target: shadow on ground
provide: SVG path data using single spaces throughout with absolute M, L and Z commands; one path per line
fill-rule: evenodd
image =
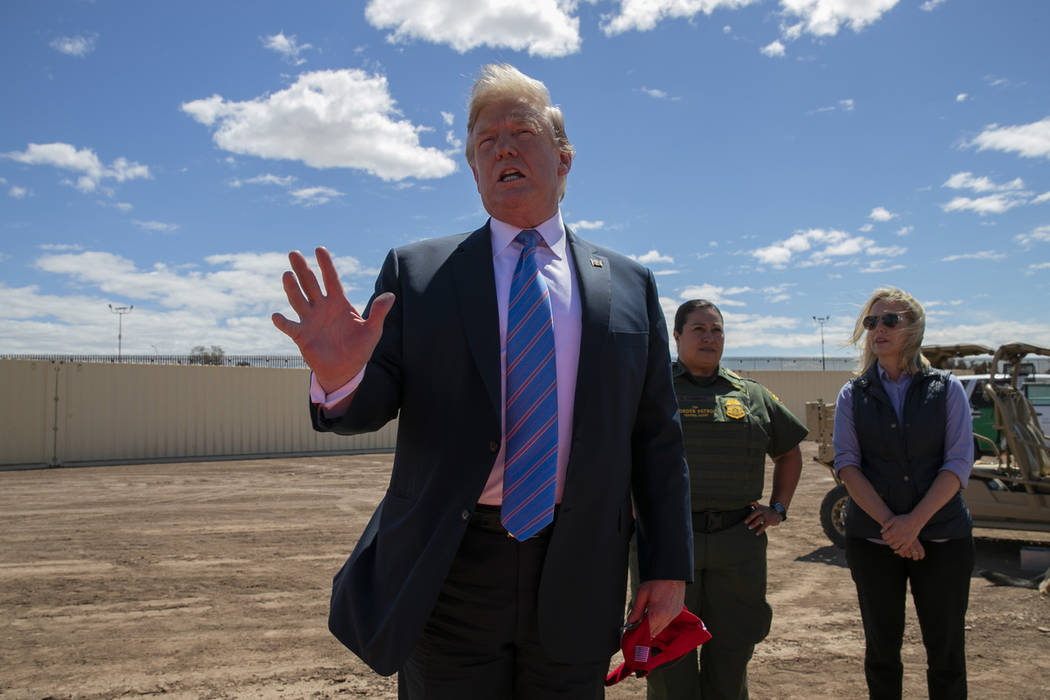
M 997 571 L 1015 577 L 1030 577 L 1040 572 L 1021 569 L 1021 547 L 1048 547 L 1046 542 L 990 537 L 975 537 L 975 563 L 973 577 L 980 577 L 979 572 L 983 570 Z M 809 553 L 796 558 L 798 562 L 822 564 L 841 567 L 846 567 L 845 551 L 831 545 L 827 545 L 816 549 Z

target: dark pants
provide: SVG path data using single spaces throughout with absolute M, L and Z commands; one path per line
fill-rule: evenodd
M 916 562 L 899 557 L 887 546 L 856 537 L 847 539 L 846 556 L 858 593 L 866 640 L 865 671 L 870 699 L 901 699 L 903 670 L 901 652 L 905 622 L 906 589 L 909 582 L 927 656 L 927 683 L 930 700 L 966 698 L 967 691 L 964 629 L 971 575 L 975 557 L 972 536 L 940 542 L 923 542 L 926 557 Z
M 686 586 L 685 604 L 688 609 L 702 619 L 712 635 L 711 640 L 672 663 L 655 669 L 647 677 L 647 700 L 745 700 L 749 697 L 747 669 L 756 644 L 768 635 L 773 612 L 766 599 L 767 564 L 766 555 L 768 539 L 765 534 L 756 536 L 742 521 L 727 529 L 714 533 L 694 532 L 694 581 Z M 638 579 L 636 551 L 632 540 L 632 581 L 636 593 Z
M 406 700 L 494 700 L 599 699 L 604 697 L 604 679 L 609 663 L 584 665 L 564 664 L 550 658 L 539 643 L 537 621 L 537 593 L 550 529 L 523 543 L 512 539 L 495 526 L 479 524 L 476 517 L 468 528 L 420 641 L 398 675 L 399 698 Z

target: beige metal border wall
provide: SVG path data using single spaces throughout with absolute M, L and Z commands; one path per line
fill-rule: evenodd
M 349 437 L 313 431 L 307 412 L 308 369 L 113 364 L 18 360 L 0 360 L 0 466 L 5 467 L 272 456 L 279 454 L 317 454 L 393 450 L 396 439 L 396 420 L 375 433 Z M 740 372 L 765 384 L 801 420 L 805 420 L 805 402 L 821 399 L 831 403 L 851 373 L 842 371 L 761 371 Z
M 374 433 L 349 437 L 313 431 L 307 412 L 308 370 L 234 367 L 179 366 L 46 362 L 0 359 L 0 466 L 27 466 L 272 456 L 276 454 L 314 454 L 393 450 L 396 437 L 396 420 Z
M 834 404 L 841 387 L 853 376 L 852 372 L 843 370 L 825 371 L 779 371 L 757 370 L 755 371 L 740 371 L 736 374 L 754 379 L 762 384 L 777 396 L 794 416 L 805 424 L 806 418 L 806 402 L 822 399 L 827 403 Z

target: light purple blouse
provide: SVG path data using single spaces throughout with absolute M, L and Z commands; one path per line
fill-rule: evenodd
M 973 441 L 971 412 L 962 384 L 953 374 L 949 379 L 947 394 L 945 439 L 943 463 L 940 469 L 950 471 L 958 477 L 962 488 L 966 488 L 973 464 Z M 861 467 L 861 459 L 853 415 L 853 382 L 847 382 L 839 392 L 836 404 L 833 439 L 835 473 L 845 466 Z M 895 383 L 880 365 L 878 375 L 898 417 L 902 421 L 903 402 L 913 378 L 912 374 L 901 374 Z

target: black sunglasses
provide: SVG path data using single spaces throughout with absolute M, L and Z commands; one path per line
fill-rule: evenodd
M 887 313 L 880 316 L 870 315 L 863 318 L 862 323 L 863 327 L 868 330 L 875 330 L 879 321 L 888 328 L 893 328 L 899 323 L 905 319 L 903 315 L 895 313 Z

